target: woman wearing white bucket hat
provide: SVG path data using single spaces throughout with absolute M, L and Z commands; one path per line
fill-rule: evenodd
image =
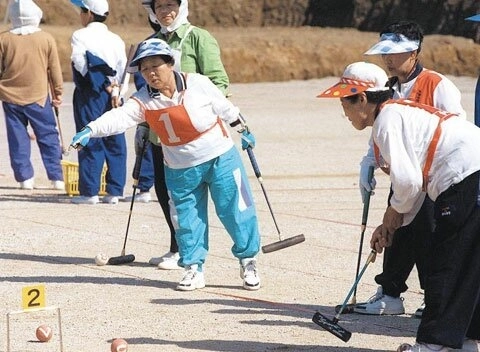
M 52 35 L 41 30 L 39 26 L 43 14 L 41 9 L 31 0 L 16 0 L 9 3 L 9 16 L 12 26 L 11 30 L 0 33 L 0 96 L 5 114 L 5 119 L 11 166 L 16 180 L 22 189 L 34 189 L 34 170 L 30 159 L 31 151 L 31 142 L 27 128 L 29 124 L 33 129 L 47 175 L 54 189 L 65 190 L 61 163 L 62 153 L 56 121 L 52 106 L 58 107 L 62 102 L 63 82 L 61 68 L 55 40 Z M 49 84 L 53 92 L 55 96 L 49 98 Z
M 184 269 L 183 277 L 177 286 L 178 290 L 189 291 L 205 287 L 203 268 L 209 247 L 208 192 L 211 197 L 218 215 L 234 243 L 231 249 L 233 255 L 238 259 L 243 286 L 247 290 L 257 290 L 261 287 L 255 257 L 259 253 L 260 241 L 256 211 L 247 176 L 238 151 L 226 126 L 228 124 L 242 134 L 242 149 L 254 147 L 255 141 L 239 111 L 207 77 L 196 73 L 180 73 L 174 70 L 174 55 L 168 44 L 156 37 L 141 43 L 130 66 L 137 67 L 147 83 L 120 107 L 110 111 L 88 124 L 84 130 L 76 134 L 71 143 L 72 147 L 87 146 L 90 138 L 115 135 L 146 120 L 159 137 L 164 151 L 165 178 L 173 206 L 171 210 L 180 255 L 179 263 Z
M 404 99 L 391 99 L 393 92 L 387 83 L 387 75 L 381 68 L 371 63 L 356 62 L 346 68 L 339 83 L 321 93 L 318 97 L 339 97 L 345 114 L 358 131 L 372 126 L 371 136 L 378 165 L 389 167 L 389 176 L 395 191 L 385 212 L 382 224 L 375 229 L 370 242 L 371 248 L 380 253 L 398 236 L 397 229 L 410 223 L 422 205 L 426 193 L 434 203 L 436 225 L 435 232 L 428 238 L 427 263 L 428 269 L 425 282 L 425 308 L 414 345 L 402 344 L 396 351 L 413 352 L 448 351 L 452 348 L 459 349 L 463 347 L 462 351 L 478 351 L 480 336 L 480 204 L 479 192 L 480 172 L 480 129 L 462 117 L 427 105 Z
M 364 55 L 380 55 L 390 76 L 390 84 L 394 90 L 394 99 L 403 98 L 429 105 L 465 117 L 465 112 L 461 104 L 461 93 L 449 79 L 437 72 L 425 68 L 420 64 L 419 57 L 423 40 L 423 31 L 416 22 L 403 21 L 390 24 L 380 32 L 380 41 L 367 50 Z M 366 302 L 355 305 L 354 311 L 358 313 L 376 315 L 405 314 L 403 298 L 399 296 L 408 289 L 406 282 L 415 264 L 422 289 L 425 281 L 425 239 L 432 231 L 434 226 L 433 211 L 433 203 L 427 196 L 422 207 L 413 221 L 407 226 L 398 229 L 398 234 L 394 239 L 394 243 L 384 252 L 383 271 L 374 278 L 379 286 L 376 293 Z M 361 162 L 360 177 L 360 190 L 374 189 L 374 184 L 368 183 L 368 170 L 370 166 L 378 167 L 373 154 L 373 147 L 370 143 L 369 150 Z M 415 313 L 415 317 L 421 317 L 424 307 L 423 303 Z
M 166 41 L 172 49 L 175 59 L 175 69 L 182 72 L 199 73 L 206 76 L 226 95 L 229 84 L 229 79 L 221 60 L 220 49 L 214 37 L 207 31 L 191 24 L 188 19 L 189 10 L 188 0 L 142 0 L 142 4 L 149 14 L 149 21 L 158 25 L 160 29 L 153 37 L 159 38 Z M 139 181 L 139 189 L 144 192 L 139 194 L 140 199 L 152 185 L 148 183 L 149 174 L 153 173 L 155 191 L 170 231 L 170 243 L 168 252 L 159 257 L 152 257 L 148 263 L 156 266 L 160 269 L 168 270 L 181 268 L 176 264 L 179 258 L 178 247 L 175 237 L 175 232 L 169 216 L 169 197 L 165 182 L 163 166 L 163 152 L 157 136 L 150 129 L 150 137 L 153 160 L 143 159 L 142 170 Z M 143 139 L 149 132 L 148 126 L 141 124 L 137 129 L 135 138 L 136 150 L 141 150 L 141 144 Z

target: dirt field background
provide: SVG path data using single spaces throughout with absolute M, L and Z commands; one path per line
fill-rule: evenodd
M 318 27 L 207 27 L 220 44 L 223 61 L 232 83 L 247 83 L 313 79 L 339 75 L 348 63 L 365 60 L 380 64 L 379 57 L 367 57 L 362 54 L 378 40 L 378 33 L 359 31 L 355 29 L 322 28 Z M 449 75 L 478 77 L 480 65 L 480 45 L 467 38 L 437 35 L 428 35 L 425 39 L 421 57 L 425 66 Z M 70 62 L 71 47 L 70 42 L 71 35 L 79 26 L 61 26 L 43 25 L 42 29 L 53 34 L 56 39 L 61 60 L 64 80 L 71 81 L 72 77 Z M 128 45 L 139 42 L 149 35 L 151 31 L 149 25 L 126 24 L 121 26 L 111 26 L 111 30 L 120 35 Z M 6 30 L 9 25 L 2 25 L 0 29 Z

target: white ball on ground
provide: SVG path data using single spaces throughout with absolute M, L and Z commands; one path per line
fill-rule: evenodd
M 102 253 L 99 253 L 95 258 L 95 262 L 97 266 L 102 266 L 107 264 L 109 259 L 109 258 L 106 254 Z

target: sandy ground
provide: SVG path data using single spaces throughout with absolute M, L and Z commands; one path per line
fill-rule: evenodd
M 205 266 L 207 287 L 190 293 L 174 290 L 182 271 L 161 271 L 148 265 L 149 258 L 168 251 L 167 230 L 159 204 L 134 204 L 126 252 L 135 254 L 137 259 L 132 265 L 98 267 L 93 260 L 100 251 L 112 256 L 120 255 L 131 203 L 87 205 L 73 205 L 63 192 L 50 190 L 36 145 L 32 147 L 38 188 L 31 191 L 20 190 L 10 169 L 3 117 L 0 129 L 0 209 L 1 215 L 0 276 L 0 351 L 6 351 L 8 331 L 10 351 L 73 351 L 94 352 L 109 351 L 112 338 L 119 337 L 127 339 L 130 352 L 185 351 L 328 351 L 393 351 L 401 342 L 413 342 L 419 321 L 411 316 L 423 300 L 415 270 L 408 281 L 410 288 L 404 295 L 407 314 L 400 316 L 369 317 L 353 314 L 341 316 L 340 325 L 354 333 L 347 344 L 313 323 L 311 318 L 317 310 L 331 317 L 335 315 L 333 307 L 343 302 L 353 282 L 360 240 L 362 209 L 357 183 L 359 159 L 365 153 L 369 131 L 356 132 L 342 115 L 338 100 L 314 98 L 318 92 L 336 81 L 333 77 L 319 80 L 232 85 L 233 101 L 240 106 L 257 138 L 256 154 L 267 192 L 283 237 L 305 234 L 305 243 L 268 254 L 259 254 L 258 261 L 263 287 L 255 293 L 242 290 L 237 261 L 230 254 L 231 241 L 210 207 L 210 252 Z M 258 209 L 263 245 L 277 241 L 278 237 L 262 191 L 244 154 Z M 369 234 L 382 218 L 389 182 L 385 175 L 378 174 L 376 195 L 372 198 L 361 263 L 367 258 Z M 367 269 L 358 288 L 357 300 L 365 300 L 376 291 L 373 275 L 380 272 L 383 258 L 379 256 Z M 22 312 L 22 303 L 31 299 L 30 295 L 22 296 L 22 290 L 39 285 L 45 286 L 45 311 Z M 74 129 L 70 103 L 71 85 L 60 112 L 61 126 L 66 144 L 70 141 Z M 452 77 L 463 93 L 464 105 L 470 116 L 473 110 L 474 78 Z M 56 334 L 49 343 L 36 343 L 35 327 L 44 322 L 51 324 Z M 129 150 L 129 174 L 134 162 L 132 146 Z M 57 312 L 56 307 L 61 311 L 62 345 Z M 75 161 L 77 156 L 73 152 L 64 159 Z M 130 179 L 124 193 L 132 194 Z M 132 142 L 134 130 L 126 133 Z

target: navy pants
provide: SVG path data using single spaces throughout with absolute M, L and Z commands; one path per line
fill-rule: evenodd
M 480 170 L 458 183 L 439 195 L 435 203 L 435 212 L 436 228 L 429 243 L 425 289 L 425 301 L 426 305 L 417 334 L 417 341 L 427 343 L 442 345 L 457 349 L 461 348 L 465 337 L 472 339 L 480 340 L 480 207 L 477 203 L 477 197 L 479 190 Z
M 29 104 L 25 106 L 2 102 L 5 117 L 10 159 L 10 163 L 14 173 L 15 181 L 21 182 L 34 177 L 34 170 L 30 159 L 31 155 L 31 141 L 27 129 L 28 124 L 30 124 L 35 135 L 43 163 L 49 180 L 55 181 L 59 181 L 63 180 L 63 175 L 61 163 L 62 154 L 55 117 L 49 97 L 47 99 L 45 106 L 43 107 L 36 103 Z
M 171 219 L 170 204 L 170 199 L 167 188 L 165 178 L 165 173 L 163 151 L 161 146 L 153 144 L 151 144 L 152 152 L 153 165 L 154 169 L 155 189 L 156 195 L 161 207 L 170 232 L 170 252 L 175 253 L 179 251 L 177 242 L 175 236 L 175 230 Z
M 421 288 L 424 289 L 425 277 L 425 263 L 428 241 L 435 227 L 434 214 L 434 203 L 427 195 L 421 208 L 412 222 L 408 225 L 400 228 L 395 232 L 392 245 L 384 250 L 383 272 L 375 277 L 375 281 L 382 286 L 384 294 L 394 297 L 398 297 L 408 289 L 406 282 L 414 266 L 416 264 Z

